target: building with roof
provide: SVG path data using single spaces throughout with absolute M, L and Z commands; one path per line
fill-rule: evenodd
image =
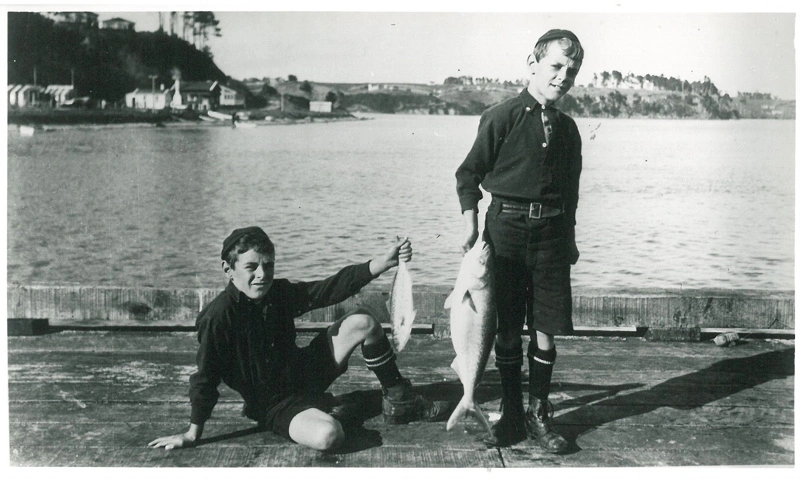
M 220 106 L 221 86 L 217 81 L 185 82 L 177 79 L 170 89 L 173 95 L 172 100 L 172 107 L 181 108 L 187 107 L 193 110 L 200 111 L 214 110 Z
M 224 85 L 220 85 L 220 105 L 223 106 L 245 107 L 245 96 L 234 89 Z
M 119 30 L 134 31 L 135 23 L 122 18 L 116 17 L 111 19 L 102 21 L 102 29 L 110 29 Z
M 9 106 L 15 106 L 20 108 L 40 105 L 45 97 L 43 88 L 35 85 L 25 84 L 27 85 L 16 85 L 8 90 L 9 100 Z
M 150 88 L 138 88 L 131 92 L 125 94 L 125 101 L 126 107 L 134 109 L 151 110 L 161 110 L 167 108 L 172 103 L 173 97 L 173 93 L 172 89 L 167 89 L 162 86 L 156 89 Z
M 44 91 L 45 95 L 48 96 L 53 106 L 61 106 L 70 100 L 74 99 L 76 95 L 75 88 L 71 85 L 57 85 L 48 85 Z

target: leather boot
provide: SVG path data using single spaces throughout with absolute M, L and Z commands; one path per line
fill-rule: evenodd
M 502 415 L 498 422 L 491 427 L 492 433 L 483 439 L 487 447 L 507 447 L 521 442 L 527 438 L 526 432 L 521 381 L 521 365 L 517 364 L 505 365 L 498 365 L 498 370 L 500 374 L 503 397 L 500 408 Z
M 491 433 L 482 440 L 489 447 L 507 447 L 523 441 L 528 438 L 525 425 L 525 414 L 521 406 L 517 407 L 512 406 L 504 400 L 501 403 L 502 416 L 491 428 Z
M 568 448 L 568 442 L 562 436 L 555 432 L 552 422 L 553 412 L 553 407 L 551 401 L 544 401 L 532 396 L 524 421 L 527 432 L 529 438 L 536 441 L 545 451 L 556 454 L 565 452 Z
M 448 401 L 431 401 L 414 392 L 409 379 L 403 379 L 400 384 L 389 388 L 383 388 L 382 408 L 384 421 L 389 424 L 406 424 L 413 421 L 436 422 L 447 418 L 449 406 Z

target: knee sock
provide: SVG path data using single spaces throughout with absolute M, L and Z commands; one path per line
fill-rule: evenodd
M 519 412 L 523 412 L 522 381 L 522 377 L 521 370 L 523 359 L 521 347 L 507 349 L 495 343 L 496 365 L 500 374 L 503 399 L 503 403 L 504 413 L 506 408 L 511 408 L 515 411 Z
M 537 349 L 535 343 L 531 342 L 528 349 L 529 367 L 530 371 L 529 378 L 529 403 L 534 397 L 546 402 L 549 395 L 553 368 L 556 357 L 556 351 L 555 347 L 551 350 L 546 350 Z
M 378 342 L 371 344 L 363 344 L 361 350 L 368 369 L 374 372 L 383 388 L 388 388 L 399 384 L 403 379 L 396 365 L 396 356 L 387 337 L 384 334 Z

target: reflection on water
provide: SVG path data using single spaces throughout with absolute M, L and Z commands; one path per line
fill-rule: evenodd
M 277 275 L 294 279 L 315 279 L 335 272 L 339 267 L 383 254 L 398 234 L 411 237 L 415 250 L 411 270 L 416 284 L 450 286 L 454 280 L 461 257 L 457 246 L 463 227 L 455 191 L 454 172 L 473 142 L 478 118 L 389 115 L 366 121 L 260 127 L 251 129 L 207 128 L 143 128 L 57 131 L 23 138 L 9 128 L 8 175 L 8 282 L 23 284 L 72 284 L 173 287 L 222 286 L 219 251 L 222 239 L 234 228 L 251 224 L 263 225 L 277 245 Z M 697 121 L 577 119 L 584 137 L 584 160 L 577 230 L 581 259 L 573 270 L 574 288 L 681 288 L 794 289 L 794 121 Z M 391 274 L 377 280 L 388 285 Z

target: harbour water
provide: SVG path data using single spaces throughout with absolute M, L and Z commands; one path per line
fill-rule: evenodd
M 276 275 L 298 280 L 320 279 L 346 265 L 384 254 L 397 235 L 410 236 L 415 250 L 410 269 L 416 286 L 449 286 L 454 282 L 461 256 L 458 247 L 463 227 L 455 190 L 454 172 L 473 142 L 479 117 L 376 115 L 370 120 L 266 126 L 248 129 L 214 128 L 131 128 L 59 130 L 26 137 L 8 128 L 8 283 L 15 284 L 142 286 L 182 288 L 223 286 L 219 252 L 222 239 L 235 227 L 254 224 L 264 227 L 277 246 Z M 795 121 L 751 120 L 727 121 L 578 119 L 585 154 L 576 230 L 581 259 L 573 269 L 573 288 L 689 288 L 794 290 Z M 390 274 L 375 281 L 388 285 Z

